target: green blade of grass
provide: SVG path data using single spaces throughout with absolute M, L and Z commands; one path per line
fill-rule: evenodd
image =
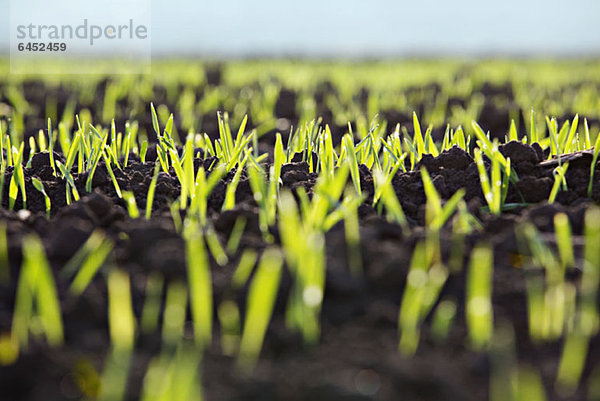
M 133 349 L 135 338 L 135 329 L 136 323 L 132 305 L 130 286 L 130 280 L 128 274 L 118 269 L 112 269 L 108 274 L 108 306 L 109 328 L 111 343 L 116 350 L 130 353 Z
M 493 331 L 493 314 L 491 300 L 493 277 L 493 254 L 492 249 L 489 245 L 479 244 L 472 252 L 467 284 L 467 302 L 466 307 L 467 325 L 469 329 L 469 336 L 473 346 L 477 349 L 485 348 L 489 344 Z
M 160 163 L 155 163 L 154 171 L 151 182 L 149 186 L 146 203 L 145 212 L 145 218 L 146 220 L 150 219 L 152 211 L 152 207 L 155 194 L 156 186 L 157 184 L 158 174 L 160 170 Z
M 587 193 L 588 198 L 592 197 L 594 178 L 595 171 L 596 165 L 598 161 L 598 156 L 600 153 L 600 133 L 599 133 L 596 139 L 593 152 L 593 157 L 592 162 L 590 166 L 590 176 L 588 184 Z
M 122 194 L 127 206 L 128 213 L 130 218 L 135 219 L 139 218 L 140 214 L 136 201 L 134 194 L 130 191 L 123 191 Z
M 183 283 L 179 281 L 172 281 L 167 287 L 167 293 L 165 303 L 162 332 L 163 345 L 170 349 L 174 347 L 179 343 L 183 337 L 185 324 L 186 312 L 188 296 L 187 286 Z
M 31 235 L 24 238 L 23 245 L 23 263 L 18 284 L 12 326 L 12 332 L 21 346 L 25 348 L 27 347 L 31 321 L 34 315 L 34 302 L 37 307 L 37 312 L 41 321 L 48 343 L 53 346 L 61 345 L 63 341 L 63 328 L 59 301 L 52 273 L 41 242 L 37 237 Z
M 554 203 L 560 189 L 561 185 L 565 180 L 564 178 L 570 163 L 566 163 L 557 167 L 553 172 L 555 178 L 548 200 L 550 204 Z
M 90 252 L 78 271 L 71 285 L 70 290 L 75 296 L 80 295 L 87 287 L 96 273 L 103 264 L 113 248 L 113 244 L 111 240 L 107 239 L 103 239 L 101 243 L 94 249 Z
M 245 249 L 241 257 L 237 268 L 232 278 L 232 288 L 237 289 L 242 288 L 246 283 L 251 274 L 254 267 L 257 259 L 257 252 L 251 249 Z
M 356 158 L 354 145 L 352 139 L 349 135 L 345 135 L 343 139 L 343 143 L 346 150 L 347 161 L 354 186 L 356 193 L 360 196 L 362 192 L 361 190 L 359 169 L 358 167 L 358 163 Z
M 142 311 L 141 322 L 140 322 L 142 331 L 147 334 L 156 332 L 158 327 L 161 304 L 161 300 L 163 289 L 163 278 L 159 273 L 153 272 L 146 279 L 144 304 Z
M 51 206 L 51 201 L 44 188 L 42 181 L 35 177 L 32 177 L 32 183 L 35 189 L 37 190 L 44 196 L 46 212 L 47 218 L 50 218 Z
M 283 259 L 279 251 L 274 248 L 268 248 L 263 254 L 252 282 L 248 294 L 246 315 L 240 347 L 239 356 L 239 363 L 243 366 L 250 368 L 254 365 L 262 347 L 264 336 L 272 314 L 278 290 Z
M 210 266 L 204 243 L 204 238 L 199 232 L 188 235 L 186 239 L 186 256 L 192 320 L 194 324 L 194 335 L 197 345 L 201 347 L 209 346 L 212 336 L 213 303 L 211 274 Z

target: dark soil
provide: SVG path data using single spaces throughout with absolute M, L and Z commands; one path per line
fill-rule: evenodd
M 363 277 L 350 275 L 343 223 L 338 224 L 326 235 L 327 271 L 320 344 L 306 348 L 298 335 L 285 330 L 284 311 L 292 278 L 284 274 L 273 321 L 268 331 L 258 367 L 253 374 L 244 375 L 235 369 L 235 360 L 221 353 L 218 323 L 214 333 L 214 340 L 203 358 L 202 381 L 206 400 L 485 400 L 488 395 L 490 358 L 469 348 L 464 313 L 465 269 L 449 277 L 440 298 L 457 300 L 457 317 L 446 340 L 437 343 L 430 334 L 429 316 L 423 327 L 419 349 L 413 358 L 398 355 L 398 313 L 413 247 L 424 235 L 425 196 L 418 167 L 426 167 L 443 199 L 447 200 L 460 188 L 465 188 L 469 211 L 482 221 L 483 232 L 466 236 L 466 253 L 480 240 L 490 241 L 495 251 L 493 306 L 495 324 L 513 328 L 518 358 L 540 371 L 550 400 L 585 400 L 591 372 L 600 362 L 600 338 L 592 338 L 581 386 L 575 395 L 565 396 L 553 390 L 562 343 L 534 344 L 528 335 L 524 270 L 516 267 L 521 251 L 514 230 L 520 222 L 531 221 L 542 233 L 553 233 L 553 216 L 562 211 L 568 215 L 577 244 L 581 242 L 584 212 L 593 203 L 600 203 L 600 174 L 596 175 L 591 200 L 587 194 L 591 157 L 583 156 L 572 162 L 566 175 L 568 190 L 559 192 L 555 205 L 545 203 L 554 181 L 553 166 L 539 165 L 546 158 L 540 148 L 511 142 L 500 147 L 503 154 L 510 157 L 521 181 L 510 187 L 507 202 L 529 204 L 494 217 L 485 213 L 478 172 L 471 156 L 456 147 L 434 158 L 426 155 L 413 172 L 396 174 L 392 183 L 413 230 L 407 237 L 398 225 L 384 220 L 367 202 L 359 208 Z M 8 211 L 8 184 L 13 170 L 6 171 L 0 220 L 7 227 L 11 281 L 0 284 L 0 333 L 9 333 L 22 254 L 21 244 L 24 235 L 34 232 L 41 238 L 57 280 L 67 344 L 54 350 L 35 339 L 14 365 L 0 367 L 0 401 L 74 400 L 84 396 L 78 374 L 90 365 L 100 373 L 109 348 L 105 267 L 81 296 L 75 299 L 58 273 L 95 229 L 101 229 L 116 243 L 110 261 L 130 273 L 135 314 L 140 318 L 147 275 L 159 271 L 167 282 L 186 281 L 184 242 L 176 230 L 168 205 L 181 191 L 174 172 L 159 174 L 151 220 L 129 218 L 123 201 L 119 199 L 102 161 L 94 176 L 92 193 L 85 193 L 86 175 L 73 175 L 82 200 L 66 206 L 65 181 L 53 177 L 47 154 L 37 154 L 25 170 L 28 210 Z M 224 267 L 211 260 L 215 306 L 228 299 L 237 302 L 243 314 L 247 288 L 234 292 L 230 281 L 242 251 L 250 247 L 259 251 L 267 246 L 260 233 L 257 210 L 247 178 L 243 176 L 236 194 L 237 207 L 228 212 L 220 212 L 229 175 L 217 185 L 209 200 L 209 218 L 222 242 L 226 242 L 238 217 L 248 220 L 237 252 Z M 131 156 L 128 168 L 114 171 L 121 189 L 132 191 L 142 214 L 154 165 Z M 160 334 L 139 334 L 127 393 L 130 400 L 137 399 L 149 359 L 160 351 Z M 46 88 L 38 81 L 23 84 L 24 96 L 32 104 L 45 104 L 45 97 L 56 99 L 58 116 L 64 111 L 71 94 L 66 87 Z M 336 144 L 348 127 L 336 125 L 325 97 L 338 95 L 333 83 L 323 82 L 313 92 L 317 112 L 331 128 Z M 299 156 L 281 170 L 284 188 L 305 187 L 309 193 L 317 180 Z M 486 100 L 478 122 L 495 137 L 503 138 L 508 129 L 509 112 Z M 298 125 L 297 93 L 289 88 L 281 91 L 275 105 L 274 116 L 291 126 Z M 127 119 L 137 119 L 148 133 L 153 132 L 148 105 L 135 112 L 127 111 L 127 99 L 119 99 L 116 124 L 121 128 Z M 424 88 L 407 88 L 406 94 L 423 100 L 410 106 L 420 114 L 440 92 L 439 84 Z M 486 84 L 474 89 L 486 98 L 501 97 L 514 106 L 512 87 Z M 411 115 L 398 110 L 383 110 L 381 116 L 391 128 L 398 122 L 412 132 Z M 219 85 L 224 78 L 218 64 L 206 71 L 206 82 L 194 89 L 200 99 L 208 87 Z M 51 219 L 46 219 L 44 200 L 31 183 L 32 176 L 41 179 L 52 201 Z M 31 113 L 24 122 L 27 134 L 33 134 L 46 125 L 42 114 Z M 165 87 L 154 87 L 154 104 L 174 105 L 176 100 Z M 202 117 L 202 130 L 215 138 L 219 134 L 214 112 Z M 373 180 L 369 169 L 361 165 L 361 186 L 367 194 L 373 194 Z M 444 228 L 441 235 L 444 260 L 449 260 L 452 246 L 450 229 Z M 95 121 L 101 121 L 101 103 L 92 100 L 78 105 L 89 110 Z M 355 95 L 355 101 L 366 109 L 369 92 L 365 87 Z M 97 99 L 103 99 L 107 84 L 105 80 L 96 86 Z M 569 279 L 579 281 L 581 270 L 574 266 L 569 269 Z M 211 166 L 213 159 L 197 160 L 194 168 Z M 448 106 L 465 106 L 465 98 L 448 100 Z M 267 133 L 262 141 L 267 148 L 275 139 Z M 154 160 L 156 153 L 151 147 L 146 160 Z M 248 128 L 261 124 L 250 116 Z M 178 118 L 174 128 L 185 133 Z M 521 133 L 526 129 L 522 118 L 518 123 Z M 277 228 L 272 230 L 277 242 Z
M 487 397 L 490 363 L 486 355 L 469 350 L 464 317 L 465 273 L 452 274 L 443 290 L 442 297 L 458 300 L 458 315 L 447 340 L 437 344 L 431 337 L 426 321 L 418 353 L 410 359 L 398 355 L 397 317 L 412 249 L 423 234 L 425 196 L 419 172 L 397 173 L 392 183 L 413 228 L 411 236 L 405 238 L 399 226 L 388 222 L 366 203 L 360 208 L 361 248 L 364 276 L 358 279 L 349 274 L 343 224 L 337 224 L 327 235 L 327 283 L 322 315 L 322 334 L 319 346 L 303 347 L 300 337 L 284 329 L 284 307 L 291 281 L 285 274 L 274 318 L 269 330 L 258 368 L 252 376 L 238 374 L 232 358 L 221 355 L 217 329 L 214 342 L 203 359 L 202 379 L 207 399 L 323 400 L 402 399 L 429 400 L 481 400 Z M 0 332 L 9 331 L 21 256 L 22 236 L 33 231 L 42 238 L 50 261 L 56 273 L 98 227 L 115 241 L 114 262 L 132 276 L 134 309 L 140 317 L 146 276 L 160 271 L 168 282 L 186 279 L 183 241 L 174 228 L 168 205 L 180 192 L 175 173 L 159 175 L 152 220 L 129 219 L 123 201 L 118 198 L 102 163 L 93 179 L 93 192 L 67 207 L 64 181 L 53 177 L 47 154 L 37 154 L 25 170 L 29 211 L 7 211 L 7 194 L 10 169 L 6 175 L 1 217 L 8 231 L 11 281 L 2 285 L 0 308 Z M 523 270 L 515 268 L 511 256 L 521 253 L 513 230 L 520 221 L 531 221 L 543 232 L 552 232 L 552 215 L 563 210 L 569 216 L 575 236 L 581 236 L 584 212 L 590 203 L 600 201 L 600 182 L 596 179 L 591 201 L 586 196 L 590 159 L 583 158 L 572 164 L 567 173 L 568 191 L 560 193 L 554 206 L 544 203 L 553 182 L 552 167 L 540 166 L 541 150 L 511 141 L 500 149 L 510 158 L 522 181 L 509 189 L 508 201 L 532 204 L 496 218 L 480 211 L 483 201 L 476 167 L 470 155 L 455 147 L 435 158 L 426 155 L 418 165 L 427 167 L 442 198 L 447 199 L 459 188 L 465 188 L 469 209 L 482 221 L 484 232 L 466 237 L 468 250 L 479 239 L 488 239 L 496 249 L 493 304 L 496 324 L 509 324 L 515 332 L 519 359 L 539 368 L 553 400 L 565 399 L 551 392 L 560 353 L 560 343 L 533 346 L 528 334 Z M 0 368 L 1 400 L 52 400 L 75 399 L 81 396 L 74 371 L 86 360 L 100 371 L 108 348 L 108 338 L 105 279 L 99 274 L 87 291 L 77 300 L 66 291 L 68 284 L 57 277 L 66 332 L 66 346 L 52 350 L 37 340 L 14 365 Z M 237 207 L 221 214 L 226 179 L 217 186 L 209 201 L 210 220 L 222 240 L 226 241 L 238 216 L 248 220 L 240 248 L 263 249 L 266 245 L 260 234 L 256 209 L 247 180 L 244 176 L 236 193 Z M 114 171 L 122 189 L 132 190 L 142 211 L 154 165 L 133 160 L 124 171 Z M 246 290 L 233 293 L 230 283 L 240 252 L 226 266 L 220 267 L 212 260 L 216 306 L 225 299 L 236 300 L 243 311 Z M 159 350 L 159 335 L 142 335 L 139 340 L 128 395 L 135 400 L 149 357 Z M 305 162 L 294 162 L 283 167 L 283 184 L 288 188 L 305 187 L 310 191 L 316 180 Z M 581 390 L 570 399 L 583 400 L 590 370 L 600 359 L 599 338 L 593 339 Z M 43 199 L 30 182 L 34 176 L 42 180 L 52 200 L 52 218 L 45 219 Z M 367 193 L 374 191 L 370 171 L 361 165 L 361 184 Z M 442 231 L 444 257 L 449 258 L 451 241 L 449 231 Z M 85 175 L 74 177 L 80 193 L 85 194 Z M 196 166 L 210 166 L 212 160 L 197 160 Z M 572 269 L 570 277 L 577 281 L 580 270 Z

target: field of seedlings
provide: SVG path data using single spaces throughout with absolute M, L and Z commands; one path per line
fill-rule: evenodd
M 290 400 L 466 400 L 481 401 L 600 400 L 600 172 L 596 172 L 600 147 L 600 61 L 474 61 L 432 60 L 361 62 L 261 61 L 205 62 L 182 60 L 155 62 L 152 75 L 9 75 L 7 61 L 0 62 L 0 401 L 105 400 L 109 401 Z

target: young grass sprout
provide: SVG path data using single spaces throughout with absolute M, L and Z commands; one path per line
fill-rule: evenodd
M 493 279 L 493 252 L 491 246 L 484 244 L 479 244 L 473 250 L 468 274 L 467 289 L 466 312 L 467 324 L 472 345 L 477 349 L 481 349 L 487 347 L 492 337 L 493 331 L 493 313 L 491 300 Z
M 265 334 L 272 315 L 275 302 L 278 291 L 283 258 L 280 252 L 274 248 L 268 248 L 264 252 L 259 263 L 256 273 L 253 279 L 248 293 L 246 314 L 239 351 L 239 362 L 242 367 L 252 368 L 256 362 L 261 349 Z

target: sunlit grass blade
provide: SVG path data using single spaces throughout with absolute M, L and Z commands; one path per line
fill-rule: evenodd
M 564 343 L 556 380 L 556 384 L 561 392 L 571 395 L 577 390 L 586 361 L 588 357 L 589 337 L 582 333 L 574 332 L 568 334 Z
M 356 193 L 360 196 L 362 192 L 360 182 L 360 176 L 358 164 L 356 157 L 354 145 L 353 141 L 349 134 L 348 134 L 343 137 L 343 142 L 346 153 L 347 161 L 354 186 Z
M 409 273 L 408 273 L 399 314 L 399 328 L 400 334 L 399 349 L 402 354 L 411 355 L 415 353 L 418 346 L 420 335 L 420 323 L 421 317 L 423 290 L 427 280 L 427 257 L 424 243 L 418 242 L 413 252 Z
M 106 360 L 98 399 L 102 401 L 119 401 L 124 400 L 132 352 L 135 340 L 136 323 L 133 311 L 129 276 L 123 271 L 113 268 L 108 274 L 108 306 L 109 328 L 112 349 Z
M 598 331 L 600 327 L 600 320 L 597 301 L 597 294 L 599 290 L 600 280 L 600 248 L 596 245 L 600 243 L 600 226 L 597 221 L 600 221 L 600 210 L 596 205 L 586 211 L 585 218 L 585 226 L 584 230 L 585 242 L 583 261 L 583 270 L 581 282 L 581 302 L 580 331 L 589 335 L 595 335 Z
M 236 353 L 239 348 L 240 336 L 240 316 L 239 309 L 236 303 L 229 300 L 225 300 L 218 306 L 218 315 L 221 332 L 221 349 L 225 355 L 232 356 Z
M 596 139 L 593 152 L 593 157 L 592 162 L 590 166 L 590 176 L 588 184 L 587 193 L 587 195 L 590 199 L 592 196 L 595 171 L 595 170 L 598 160 L 598 156 L 600 153 L 600 133 L 599 133 Z
M 237 289 L 242 288 L 246 283 L 251 274 L 256 262 L 257 258 L 257 254 L 254 250 L 246 249 L 243 253 L 241 257 L 237 268 L 232 278 L 232 288 Z
M 153 175 L 150 183 L 146 200 L 145 215 L 146 220 L 150 219 L 152 211 L 152 207 L 154 199 L 157 182 L 158 176 L 160 169 L 160 163 L 155 163 Z
M 467 324 L 472 345 L 477 349 L 485 348 L 489 343 L 493 333 L 493 315 L 491 299 L 493 279 L 493 252 L 491 247 L 486 244 L 479 244 L 474 249 L 472 253 L 467 280 L 467 293 L 466 310 Z
M 165 401 L 169 400 L 186 401 L 203 401 L 200 385 L 201 381 L 198 376 L 199 367 L 202 355 L 199 350 L 184 344 L 178 347 L 174 354 L 164 352 L 150 361 L 149 366 L 144 379 L 140 397 L 141 401 Z
M 109 329 L 111 345 L 117 350 L 128 352 L 133 349 L 135 339 L 136 323 L 132 305 L 130 285 L 130 280 L 128 274 L 118 269 L 112 269 L 108 274 L 108 307 Z
M 186 239 L 186 256 L 192 320 L 194 325 L 194 335 L 197 345 L 203 347 L 208 346 L 210 342 L 212 334 L 213 305 L 212 286 L 210 266 L 204 243 L 204 239 L 200 232 L 190 233 Z
M 456 315 L 457 305 L 453 300 L 447 299 L 440 302 L 435 311 L 433 317 L 431 328 L 433 339 L 440 342 L 446 339 Z
M 18 284 L 12 326 L 12 333 L 23 348 L 27 347 L 32 320 L 34 316 L 34 306 L 37 311 L 44 333 L 49 344 L 55 346 L 62 344 L 63 340 L 63 328 L 60 305 L 53 276 L 41 242 L 37 237 L 31 235 L 24 238 L 23 245 L 23 263 Z
M 162 294 L 163 290 L 163 278 L 160 274 L 155 272 L 150 274 L 146 279 L 144 305 L 142 310 L 141 321 L 140 320 L 141 330 L 146 334 L 155 332 L 158 328 Z
M 139 218 L 140 214 L 136 201 L 134 194 L 130 191 L 123 191 L 122 194 L 127 206 L 128 213 L 130 218 L 134 219 Z
M 111 240 L 106 238 L 94 249 L 92 249 L 78 271 L 71 285 L 70 290 L 76 296 L 81 294 L 87 287 L 98 270 L 104 263 L 113 248 L 113 244 Z
M 563 213 L 559 213 L 554 216 L 554 222 L 556 241 L 561 262 L 563 269 L 574 264 L 575 259 L 574 255 L 572 239 L 570 223 L 567 215 Z
M 9 282 L 10 278 L 10 267 L 9 262 L 8 247 L 7 228 L 5 222 L 0 222 L 0 284 L 4 284 Z
M 50 218 L 51 208 L 51 201 L 44 188 L 42 181 L 35 177 L 32 177 L 32 183 L 35 188 L 44 196 L 46 212 L 47 218 Z
M 250 368 L 254 365 L 262 347 L 263 340 L 272 314 L 278 290 L 283 260 L 282 256 L 278 250 L 274 248 L 268 248 L 264 252 L 259 263 L 256 273 L 253 279 L 248 293 L 246 314 L 240 346 L 239 357 L 239 363 L 243 366 Z
M 173 348 L 182 340 L 184 333 L 188 295 L 187 286 L 180 281 L 172 281 L 167 287 L 167 291 L 163 319 L 162 335 L 163 345 L 169 349 Z
M 570 163 L 566 163 L 562 165 L 555 168 L 553 172 L 554 176 L 554 182 L 547 202 L 551 204 L 555 202 L 557 196 L 560 189 L 561 185 L 566 185 L 565 176 Z

